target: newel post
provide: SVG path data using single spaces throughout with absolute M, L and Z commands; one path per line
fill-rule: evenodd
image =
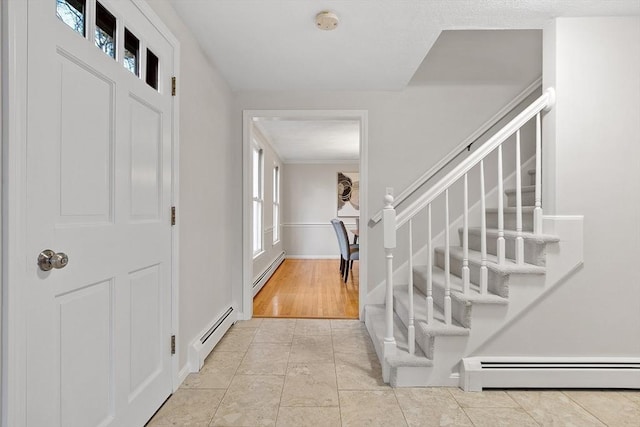
M 382 214 L 384 237 L 384 243 L 386 263 L 386 285 L 385 314 L 386 324 L 384 340 L 384 355 L 385 359 L 389 356 L 396 354 L 396 344 L 394 336 L 393 313 L 394 313 L 393 302 L 393 251 L 396 247 L 396 212 L 393 206 L 394 197 L 388 193 L 384 198 L 385 205 L 383 209 Z M 384 381 L 388 381 L 389 371 L 387 363 L 383 363 L 383 377 Z

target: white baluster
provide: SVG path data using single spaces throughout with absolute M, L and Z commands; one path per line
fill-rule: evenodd
M 516 264 L 520 265 L 524 264 L 524 242 L 522 234 L 522 197 L 521 192 L 522 188 L 521 177 L 521 156 L 520 129 L 516 133 L 516 237 L 515 246 Z
M 396 351 L 396 342 L 394 336 L 394 331 L 393 316 L 394 312 L 393 303 L 393 251 L 396 246 L 396 213 L 393 207 L 393 196 L 387 194 L 384 198 L 385 206 L 383 210 L 383 222 L 384 244 L 386 259 L 386 283 L 385 316 L 386 327 L 384 339 L 383 354 L 385 359 L 389 356 L 395 355 Z M 383 381 L 389 382 L 390 369 L 389 364 L 383 363 Z
M 481 256 L 480 279 L 480 291 L 482 295 L 487 294 L 488 288 L 487 250 L 486 236 L 487 232 L 486 221 L 486 216 L 484 213 L 481 217 Z M 486 211 L 485 189 L 484 168 L 484 161 L 480 160 L 480 184 L 481 190 L 480 194 L 481 206 L 481 212 L 485 213 Z
M 469 256 L 468 233 L 468 174 L 464 174 L 464 196 L 463 219 L 463 261 L 462 272 L 463 292 L 466 296 L 469 294 L 470 284 Z
M 534 233 L 538 235 L 542 234 L 542 227 L 543 211 L 541 205 L 541 128 L 541 117 L 539 112 L 536 116 L 536 164 L 535 187 L 535 207 L 533 215 L 534 225 Z
M 497 250 L 497 256 L 498 264 L 503 265 L 505 262 L 505 250 L 504 227 L 504 200 L 503 177 L 503 159 L 502 144 L 498 148 L 498 227 Z
M 432 230 L 431 223 L 432 217 L 431 208 L 431 204 L 427 204 L 427 209 L 427 292 L 426 296 L 427 312 L 427 324 L 433 324 L 433 295 L 432 291 L 433 283 L 432 275 L 433 263 Z
M 415 341 L 414 310 L 414 292 L 413 287 L 414 283 L 413 276 L 413 243 L 412 220 L 409 220 L 409 256 L 408 260 L 409 278 L 408 293 L 409 303 L 409 314 L 408 337 L 408 344 L 409 354 L 413 355 L 415 352 Z
M 450 243 L 449 220 L 449 191 L 447 188 L 445 191 L 445 286 L 444 309 L 445 323 L 449 326 L 452 322 L 451 303 L 450 286 L 451 288 L 450 279 Z

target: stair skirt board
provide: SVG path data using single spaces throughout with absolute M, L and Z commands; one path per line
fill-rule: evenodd
M 196 338 L 189 347 L 188 362 L 190 372 L 199 372 L 203 365 L 206 358 L 231 326 L 236 322 L 237 318 L 236 310 L 230 306 L 226 311 L 219 316 L 214 322 L 200 334 L 200 338 Z
M 260 275 L 253 283 L 253 296 L 257 295 L 257 294 L 262 288 L 285 259 L 285 253 L 283 250 L 276 258 Z
M 509 357 L 472 357 L 462 359 L 459 387 L 466 391 L 481 391 L 487 388 L 609 388 L 640 389 L 640 358 L 573 358 L 569 357 L 559 358 L 539 357 L 535 358 Z

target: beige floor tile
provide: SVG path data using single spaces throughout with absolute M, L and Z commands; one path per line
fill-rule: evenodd
M 291 354 L 289 359 L 289 363 L 307 363 L 311 362 L 322 363 L 334 363 L 332 340 L 331 336 L 304 336 L 300 335 L 294 337 L 291 349 Z
M 336 367 L 336 373 L 339 390 L 370 390 L 389 389 L 390 387 L 382 381 L 382 368 L 375 353 L 369 353 L 365 354 L 359 353 L 345 353 L 335 352 L 334 355 Z
M 540 424 L 544 426 L 574 426 L 578 427 L 597 426 L 604 425 L 596 418 L 570 399 L 560 391 L 510 391 L 509 395 L 516 401 Z
M 604 423 L 611 426 L 632 426 L 636 427 L 640 426 L 640 406 L 614 391 L 565 391 L 564 394 L 577 403 L 590 413 L 595 416 Z
M 280 407 L 276 425 L 278 427 L 341 427 L 340 415 L 340 411 L 338 407 Z
M 328 363 L 306 363 L 304 364 L 290 364 L 287 370 L 281 402 L 281 406 L 338 406 L 338 398 L 335 371 L 335 365 Z
M 294 327 L 297 322 L 297 319 L 274 318 L 263 318 L 263 323 L 262 321 L 261 327 L 267 328 L 272 327 L 280 328 L 286 326 L 290 327 Z
M 313 319 L 297 319 L 294 335 L 331 335 L 331 320 Z
M 618 394 L 619 394 L 636 403 L 636 404 L 640 405 L 640 390 L 627 390 L 623 391 L 619 391 Z
M 198 373 L 189 374 L 181 387 L 186 388 L 203 388 L 226 389 L 229 385 L 243 357 L 243 352 L 238 352 L 213 351 L 207 358 L 203 367 Z
M 274 426 L 276 419 L 284 380 L 283 376 L 236 375 L 218 408 L 213 419 L 212 426 Z
M 394 391 L 405 418 L 409 426 L 423 426 L 428 427 L 435 426 L 473 426 L 466 414 L 451 395 L 446 388 L 396 388 Z
M 246 352 L 237 370 L 237 374 L 242 375 L 285 375 L 291 347 L 289 344 L 267 343 L 253 343 Z
M 296 319 L 264 319 L 258 330 L 254 339 L 254 342 L 283 343 L 291 344 L 294 334 Z
M 462 408 L 476 407 L 483 408 L 495 408 L 499 407 L 508 408 L 516 408 L 520 406 L 504 391 L 463 392 L 463 390 L 456 388 L 449 388 L 448 390 Z
M 219 343 L 215 346 L 214 351 L 246 352 L 246 351 L 253 340 L 258 330 L 257 328 L 241 328 L 235 329 L 231 328 L 223 337 Z
M 334 330 L 332 336 L 334 349 L 336 352 L 349 353 L 375 353 L 375 348 L 367 331 L 343 330 Z
M 330 322 L 331 323 L 331 327 L 333 331 L 339 330 L 343 330 L 348 329 L 346 330 L 366 331 L 365 323 L 358 320 L 333 319 L 332 319 Z
M 393 391 L 389 390 L 387 391 L 339 391 L 341 418 L 343 427 L 356 426 L 379 426 L 383 427 L 408 426 Z
M 262 318 L 252 318 L 248 320 L 242 320 L 238 321 L 234 324 L 233 328 L 258 328 L 262 323 L 264 319 Z
M 202 389 L 198 390 L 178 389 L 170 398 L 148 424 L 149 427 L 158 426 L 178 426 L 201 427 L 207 427 L 213 416 L 225 392 L 224 390 L 220 390 Z
M 538 427 L 538 423 L 524 410 L 520 408 L 466 408 L 465 411 L 473 423 L 474 426 L 479 427 Z

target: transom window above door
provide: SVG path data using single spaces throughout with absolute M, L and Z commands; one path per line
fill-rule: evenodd
M 149 46 L 147 42 L 136 35 L 135 31 L 125 26 L 122 21 L 107 8 L 97 0 L 49 0 L 56 1 L 56 13 L 59 20 L 107 55 L 117 62 L 122 63 L 123 67 L 154 89 L 160 92 L 159 78 L 160 66 L 160 59 Z

